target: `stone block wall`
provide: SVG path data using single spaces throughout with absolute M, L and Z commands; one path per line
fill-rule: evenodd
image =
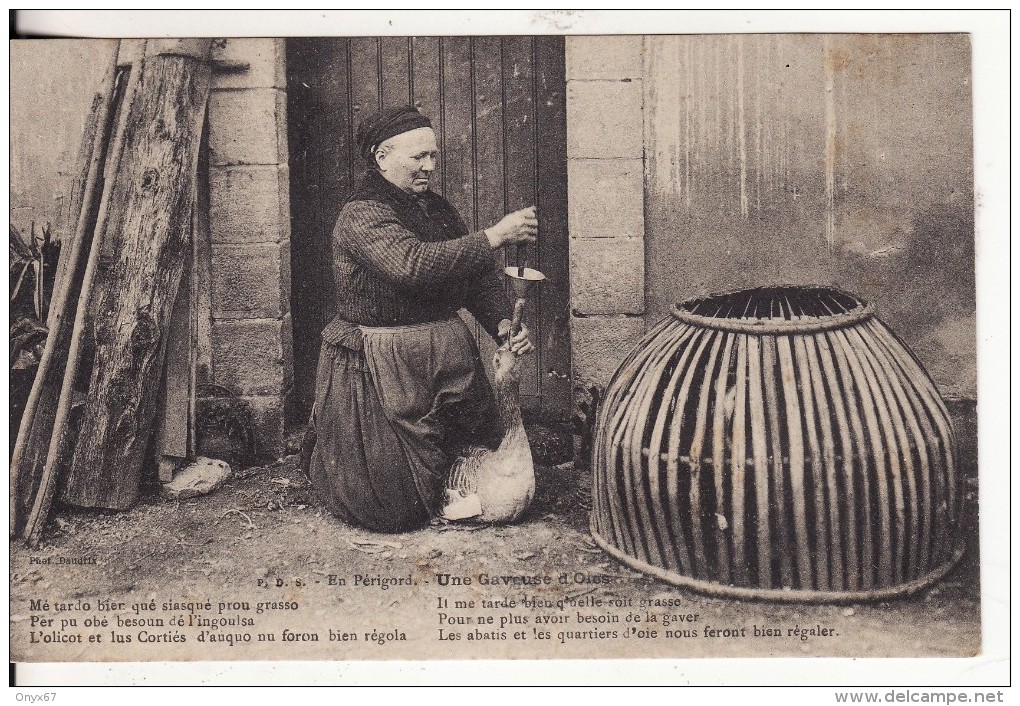
M 641 36 L 574 36 L 566 38 L 568 195 L 572 361 L 575 406 L 585 400 L 592 385 L 602 389 L 645 328 L 645 250 L 644 231 L 642 43 Z
M 281 39 L 234 38 L 217 41 L 213 58 L 248 66 L 245 70 L 216 71 L 209 104 L 209 196 L 211 347 L 210 391 L 226 389 L 247 403 L 252 412 L 259 450 L 268 456 L 278 456 L 284 449 L 284 407 L 292 382 L 290 283 L 289 182 L 286 113 L 285 42 Z

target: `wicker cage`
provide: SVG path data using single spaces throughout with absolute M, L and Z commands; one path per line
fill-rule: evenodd
M 872 306 L 845 292 L 824 287 L 775 287 L 734 292 L 690 300 L 679 305 L 645 335 L 611 379 L 598 415 L 594 445 L 592 533 L 601 547 L 626 564 L 672 583 L 720 595 L 803 601 L 867 600 L 912 593 L 943 576 L 963 554 L 959 531 L 962 495 L 955 460 L 955 438 L 949 414 L 928 374 L 906 346 L 875 316 Z

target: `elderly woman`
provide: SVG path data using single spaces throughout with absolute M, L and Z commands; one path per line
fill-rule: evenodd
M 505 339 L 511 323 L 503 314 L 508 309 L 493 252 L 508 245 L 535 242 L 538 225 L 534 207 L 511 213 L 489 228 L 471 234 L 451 204 L 428 188 L 439 154 L 431 123 L 412 106 L 383 111 L 367 118 L 356 133 L 359 150 L 370 166 L 362 183 L 341 209 L 333 234 L 333 267 L 337 285 L 337 315 L 323 331 L 313 421 L 316 441 L 310 459 L 310 479 L 333 513 L 345 521 L 377 531 L 394 532 L 420 528 L 438 514 L 449 466 L 460 449 L 473 442 L 496 446 L 496 405 L 475 341 L 456 311 L 466 307 L 495 340 Z M 526 327 L 510 341 L 510 348 L 520 356 L 533 350 Z

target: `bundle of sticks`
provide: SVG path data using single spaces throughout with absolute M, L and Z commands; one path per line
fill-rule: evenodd
M 136 57 L 126 57 L 123 48 L 115 52 L 88 119 L 79 152 L 77 178 L 70 199 L 69 241 L 63 244 L 47 321 L 49 334 L 17 436 L 10 473 L 11 512 L 10 533 L 34 546 L 39 540 L 55 496 L 74 506 L 129 509 L 138 498 L 143 463 L 152 442 L 174 455 L 187 455 L 194 436 L 185 432 L 182 449 L 169 449 L 182 435 L 169 433 L 170 428 L 194 429 L 194 361 L 189 362 L 188 336 L 177 336 L 174 331 L 188 331 L 191 280 L 186 275 L 192 254 L 199 157 L 211 78 L 210 39 L 148 40 Z M 171 366 L 176 377 L 191 371 L 191 382 L 183 387 L 164 383 Z M 191 395 L 191 403 L 167 404 L 172 396 Z M 173 407 L 192 419 L 175 419 L 164 411 Z

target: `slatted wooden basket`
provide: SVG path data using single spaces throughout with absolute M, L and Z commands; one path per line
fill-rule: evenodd
M 840 602 L 877 599 L 915 592 L 944 575 L 961 556 L 960 521 L 962 495 L 956 465 L 956 444 L 950 417 L 932 381 L 912 353 L 875 315 L 872 306 L 845 292 L 824 287 L 776 287 L 733 292 L 683 302 L 645 335 L 611 380 L 598 415 L 594 448 L 592 533 L 601 547 L 624 563 L 672 583 L 719 595 L 780 600 Z

